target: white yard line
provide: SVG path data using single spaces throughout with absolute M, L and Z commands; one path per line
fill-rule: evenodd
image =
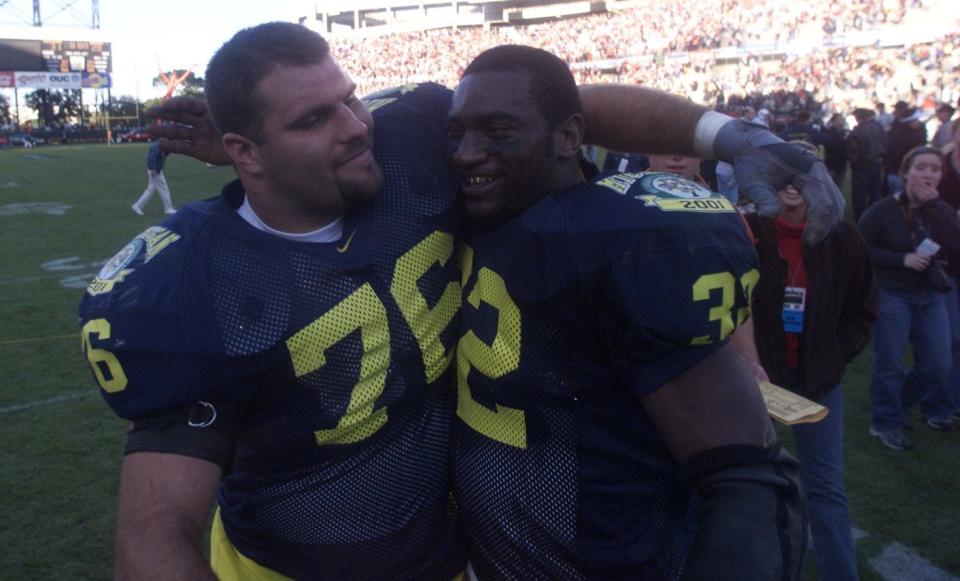
M 96 393 L 95 389 L 92 388 L 89 390 L 73 392 L 45 399 L 4 407 L 0 407 L 0 415 L 4 415 L 43 406 L 55 404 L 67 401 L 74 401 L 86 398 Z
M 949 574 L 928 561 L 912 550 L 901 544 L 896 542 L 887 546 L 881 554 L 868 560 L 873 569 L 884 579 L 888 581 L 960 581 L 958 577 Z
M 16 284 L 32 282 L 50 279 L 53 278 L 63 278 L 63 273 L 51 273 L 49 274 L 29 277 L 9 278 L 0 278 L 0 284 Z

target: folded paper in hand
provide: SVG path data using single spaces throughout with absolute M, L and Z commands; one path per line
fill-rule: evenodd
M 815 423 L 826 417 L 829 412 L 828 408 L 783 388 L 765 381 L 760 381 L 759 385 L 768 413 L 775 419 L 786 425 L 791 425 L 803 423 Z

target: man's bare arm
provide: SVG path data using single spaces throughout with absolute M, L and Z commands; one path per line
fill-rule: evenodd
M 753 318 L 749 317 L 735 329 L 735 330 L 729 337 L 730 342 L 743 360 L 745 361 L 757 381 L 770 381 L 769 377 L 761 364 L 755 341 L 754 326 Z
M 692 457 L 709 449 L 733 445 L 746 445 L 768 448 L 776 443 L 776 435 L 755 379 L 746 365 L 730 343 L 716 353 L 672 381 L 664 385 L 643 399 L 644 406 L 674 457 L 680 462 L 685 462 Z
M 149 452 L 135 452 L 125 456 L 121 476 L 117 520 L 114 578 L 119 581 L 130 580 L 217 580 L 202 553 L 201 543 L 221 477 L 221 467 L 205 460 L 173 454 Z
M 597 144 L 618 151 L 644 153 L 670 153 L 689 156 L 699 155 L 694 149 L 694 133 L 700 119 L 708 109 L 679 96 L 654 89 L 633 85 L 600 84 L 579 86 L 586 128 L 585 142 Z
M 685 579 L 740 580 L 744 579 L 793 580 L 800 576 L 806 545 L 806 520 L 797 462 L 780 448 L 755 380 L 737 352 L 728 344 L 696 366 L 644 398 L 643 405 L 675 458 L 682 463 L 691 485 L 703 500 L 698 515 L 698 532 L 684 571 Z
M 793 184 L 808 203 L 804 240 L 811 245 L 819 243 L 843 217 L 844 198 L 821 161 L 804 149 L 784 142 L 765 127 L 714 112 L 675 95 L 635 85 L 582 85 L 580 92 L 587 129 L 586 141 L 616 150 L 637 153 L 672 153 L 724 161 L 732 164 L 739 187 L 751 197 L 760 215 L 775 216 L 781 211 L 776 192 L 787 185 Z

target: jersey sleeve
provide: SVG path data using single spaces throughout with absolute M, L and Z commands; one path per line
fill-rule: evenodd
M 184 299 L 184 291 L 202 293 L 203 289 L 187 280 L 191 275 L 188 241 L 174 228 L 158 226 L 142 232 L 106 263 L 87 289 L 79 309 L 79 316 L 84 354 L 103 396 L 116 414 L 127 419 L 140 419 L 176 409 L 196 400 L 218 398 L 225 387 L 235 380 L 232 364 L 224 355 L 212 321 L 191 315 Z
M 691 368 L 717 350 L 735 328 L 749 316 L 749 297 L 759 277 L 756 254 L 752 242 L 738 213 L 726 200 L 693 182 L 686 182 L 683 187 L 695 188 L 696 196 L 672 196 L 648 184 L 643 188 L 639 182 L 608 203 L 600 205 L 607 226 L 591 230 L 602 232 L 599 252 L 602 257 L 602 310 L 613 332 L 613 364 L 633 395 L 642 397 Z

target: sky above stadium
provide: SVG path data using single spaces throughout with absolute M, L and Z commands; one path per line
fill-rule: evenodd
M 113 96 L 132 95 L 144 100 L 161 95 L 165 89 L 152 87 L 151 80 L 158 75 L 158 61 L 165 70 L 184 69 L 196 64 L 195 73 L 201 77 L 209 59 L 219 46 L 241 28 L 272 20 L 294 21 L 311 10 L 315 4 L 322 5 L 323 1 L 297 0 L 266 0 L 241 2 L 222 0 L 100 0 L 101 29 L 105 40 L 112 42 L 113 58 Z

